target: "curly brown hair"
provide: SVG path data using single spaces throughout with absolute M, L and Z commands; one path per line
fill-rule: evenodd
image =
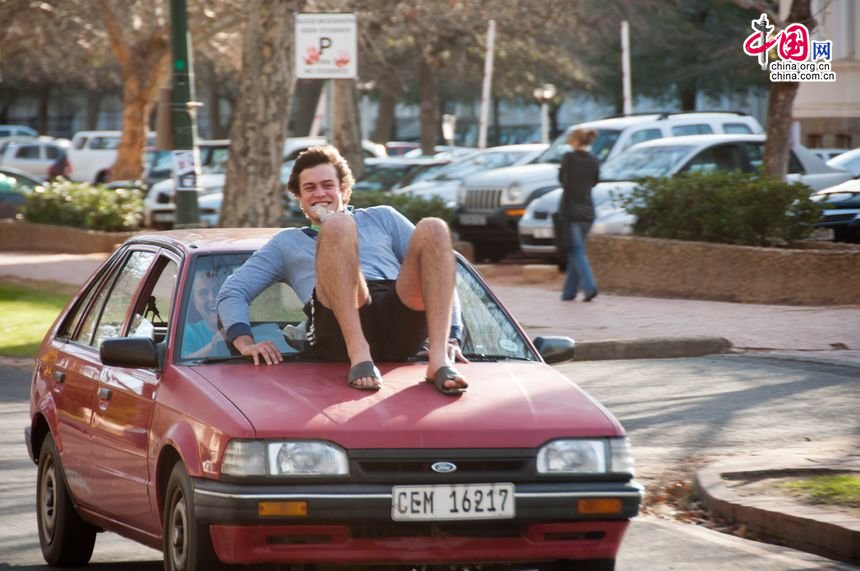
M 331 164 L 335 168 L 343 196 L 344 205 L 348 203 L 355 180 L 348 164 L 336 148 L 330 145 L 311 147 L 297 156 L 294 164 L 287 185 L 288 190 L 298 198 L 300 194 L 300 183 L 299 178 L 302 171 L 323 164 Z

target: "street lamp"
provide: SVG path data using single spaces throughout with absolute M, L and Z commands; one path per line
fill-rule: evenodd
M 534 89 L 533 94 L 535 98 L 541 105 L 541 143 L 549 143 L 549 118 L 548 103 L 556 96 L 556 87 L 552 84 L 546 83 Z

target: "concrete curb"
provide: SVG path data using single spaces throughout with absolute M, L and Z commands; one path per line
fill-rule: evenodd
M 724 478 L 746 478 L 824 474 L 835 471 L 844 472 L 849 468 L 835 464 L 801 462 L 783 462 L 790 467 L 747 466 L 740 470 L 729 463 L 716 464 L 698 471 L 694 480 L 694 488 L 697 494 L 709 511 L 732 523 L 745 525 L 748 530 L 772 542 L 831 558 L 853 563 L 860 562 L 860 520 L 847 514 L 792 502 L 783 497 L 757 495 L 748 497 L 739 496 L 724 484 Z
M 693 357 L 713 354 L 726 353 L 732 346 L 730 341 L 721 337 L 699 336 L 689 337 L 658 337 L 627 339 L 612 339 L 600 341 L 577 341 L 575 361 L 607 360 L 620 359 L 643 359 Z

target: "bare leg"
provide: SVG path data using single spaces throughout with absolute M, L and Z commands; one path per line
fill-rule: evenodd
M 355 223 L 351 216 L 339 212 L 325 219 L 318 237 L 316 261 L 316 290 L 319 301 L 333 312 L 340 326 L 345 342 L 351 366 L 371 359 L 370 348 L 362 330 L 358 309 L 367 302 L 369 295 L 366 283 L 360 272 L 358 257 L 358 243 Z M 359 386 L 379 386 L 379 381 L 371 376 L 356 379 L 355 384 Z
M 397 294 L 403 303 L 412 310 L 425 310 L 427 317 L 429 348 L 427 377 L 432 376 L 441 366 L 452 365 L 448 357 L 447 342 L 450 329 L 456 269 L 450 234 L 447 224 L 439 218 L 425 218 L 419 222 L 411 239 L 396 285 Z M 468 387 L 464 378 L 445 381 L 446 388 Z

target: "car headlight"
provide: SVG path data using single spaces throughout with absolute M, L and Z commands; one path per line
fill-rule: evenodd
M 461 184 L 458 188 L 457 192 L 457 196 L 456 200 L 458 205 L 464 205 L 466 200 L 466 195 L 467 193 L 465 185 Z
M 583 439 L 557 440 L 544 445 L 539 451 L 537 457 L 537 473 L 548 474 L 597 473 L 614 473 L 633 474 L 633 461 L 629 451 L 629 446 L 625 438 L 617 439 Z
M 338 446 L 331 443 L 319 441 L 259 441 L 233 440 L 227 446 L 222 464 L 221 474 L 236 476 L 296 476 L 300 477 L 319 476 L 345 476 L 349 474 L 349 465 L 346 452 Z
M 524 191 L 521 185 L 517 182 L 512 182 L 505 190 L 502 195 L 502 204 L 512 204 L 523 203 L 525 196 Z

